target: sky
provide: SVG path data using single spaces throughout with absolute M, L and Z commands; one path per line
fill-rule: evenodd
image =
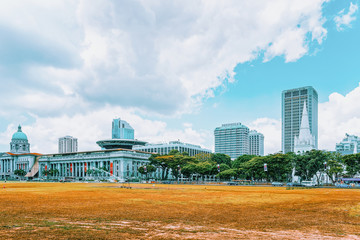
M 68 135 L 78 138 L 79 151 L 98 150 L 97 140 L 111 138 L 111 123 L 113 118 L 120 118 L 127 121 L 135 130 L 135 138 L 153 143 L 166 142 L 176 140 L 199 145 L 214 150 L 214 129 L 224 123 L 239 122 L 265 135 L 265 154 L 281 151 L 281 94 L 283 90 L 305 86 L 313 86 L 319 94 L 319 148 L 332 151 L 347 133 L 360 136 L 360 45 L 359 0 L 250 0 L 173 0 L 119 0 L 65 1 L 31 0 L 27 1 L 9 0 L 2 2 L 0 10 L 0 77 L 1 89 L 0 112 L 0 152 L 8 151 L 12 135 L 20 123 L 31 144 L 31 152 L 57 153 L 58 138 Z

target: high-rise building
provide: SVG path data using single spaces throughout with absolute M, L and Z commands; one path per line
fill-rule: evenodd
M 285 153 L 290 152 L 294 152 L 294 147 L 295 137 L 299 136 L 304 103 L 306 106 L 308 115 L 309 127 L 311 135 L 315 137 L 315 141 L 314 146 L 316 150 L 318 146 L 318 95 L 316 91 L 313 87 L 309 86 L 294 89 L 286 90 L 282 92 L 282 151 Z
M 217 127 L 214 131 L 215 139 L 215 153 L 222 153 L 227 155 L 234 159 L 241 155 L 249 153 L 249 128 L 245 126 L 240 123 L 232 123 L 230 124 L 224 124 L 223 123 L 221 127 Z
M 187 143 L 185 143 L 178 141 L 171 141 L 168 143 L 151 144 L 147 144 L 144 146 L 134 146 L 133 150 L 138 150 L 146 152 L 155 153 L 157 153 L 163 155 L 170 154 L 168 153 L 172 150 L 177 150 L 181 153 L 186 152 L 190 155 L 188 156 L 194 156 L 200 153 L 210 154 L 212 150 L 201 148 L 201 146 Z
M 341 142 L 336 144 L 336 152 L 341 153 L 342 155 L 358 153 L 360 152 L 360 139 L 358 136 L 346 134 L 346 136 Z
M 249 133 L 249 153 L 247 154 L 253 155 L 264 156 L 264 135 L 260 133 L 255 130 L 251 130 Z
M 73 138 L 72 136 L 64 136 L 66 137 L 59 138 L 59 142 L 58 146 L 59 150 L 59 153 L 67 153 L 78 152 L 78 143 L 77 138 Z
M 113 119 L 112 126 L 112 139 L 134 139 L 134 130 L 130 125 L 130 124 L 125 121 L 120 119 L 121 118 L 116 118 L 118 119 Z

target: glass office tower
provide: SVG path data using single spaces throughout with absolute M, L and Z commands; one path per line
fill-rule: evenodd
M 308 112 L 310 131 L 313 136 L 315 136 L 315 148 L 318 149 L 318 95 L 315 89 L 310 86 L 305 87 L 297 88 L 296 89 L 284 90 L 282 93 L 282 149 L 283 153 L 292 152 L 294 151 L 294 142 L 295 136 L 299 136 L 301 122 L 304 103 L 305 101 Z
M 130 125 L 130 124 L 125 121 L 120 119 L 121 118 L 116 118 L 118 119 L 113 119 L 112 126 L 112 139 L 129 139 L 133 140 L 134 138 L 134 130 Z
M 223 123 L 221 127 L 217 127 L 214 131 L 215 141 L 215 153 L 221 153 L 229 155 L 233 159 L 234 159 L 241 155 L 249 153 L 249 128 L 245 126 L 240 123 L 232 123 L 230 124 L 224 124 Z

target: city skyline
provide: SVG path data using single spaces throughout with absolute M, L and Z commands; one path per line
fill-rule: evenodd
M 358 64 L 360 33 L 358 1 L 322 0 L 288 2 L 280 0 L 275 4 L 270 1 L 240 2 L 236 1 L 206 2 L 194 1 L 170 2 L 161 5 L 155 2 L 121 2 L 111 1 L 95 2 L 91 5 L 75 0 L 71 4 L 60 1 L 26 3 L 15 1 L 3 3 L 0 12 L 1 33 L 4 37 L 0 42 L 0 83 L 2 87 L 2 99 L 0 107 L 0 153 L 9 150 L 9 140 L 20 124 L 28 136 L 32 152 L 50 153 L 57 152 L 59 137 L 70 134 L 78 138 L 80 151 L 100 149 L 96 144 L 97 139 L 108 139 L 112 120 L 118 116 L 127 121 L 136 131 L 136 138 L 153 143 L 173 141 L 177 139 L 214 150 L 213 129 L 226 122 L 239 122 L 264 134 L 265 140 L 265 154 L 281 151 L 281 94 L 283 90 L 312 85 L 319 95 L 318 149 L 333 150 L 345 133 L 360 136 L 360 71 Z

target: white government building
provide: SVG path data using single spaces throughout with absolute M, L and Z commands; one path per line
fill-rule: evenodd
M 0 179 L 15 178 L 14 170 L 23 169 L 28 173 L 24 176 L 30 179 L 35 178 L 42 178 L 46 177 L 59 178 L 69 177 L 80 180 L 95 177 L 110 177 L 115 178 L 119 181 L 124 181 L 130 179 L 138 179 L 142 177 L 138 170 L 139 167 L 145 165 L 149 162 L 150 153 L 144 151 L 132 150 L 132 145 L 142 145 L 146 143 L 133 139 L 114 139 L 98 141 L 99 146 L 103 148 L 105 145 L 106 149 L 94 151 L 48 154 L 30 153 L 30 146 L 27 136 L 22 131 L 20 125 L 17 132 L 13 134 L 10 145 L 10 152 L 0 153 Z M 149 174 L 151 178 L 160 178 L 161 174 L 161 170 L 157 168 L 156 172 Z

